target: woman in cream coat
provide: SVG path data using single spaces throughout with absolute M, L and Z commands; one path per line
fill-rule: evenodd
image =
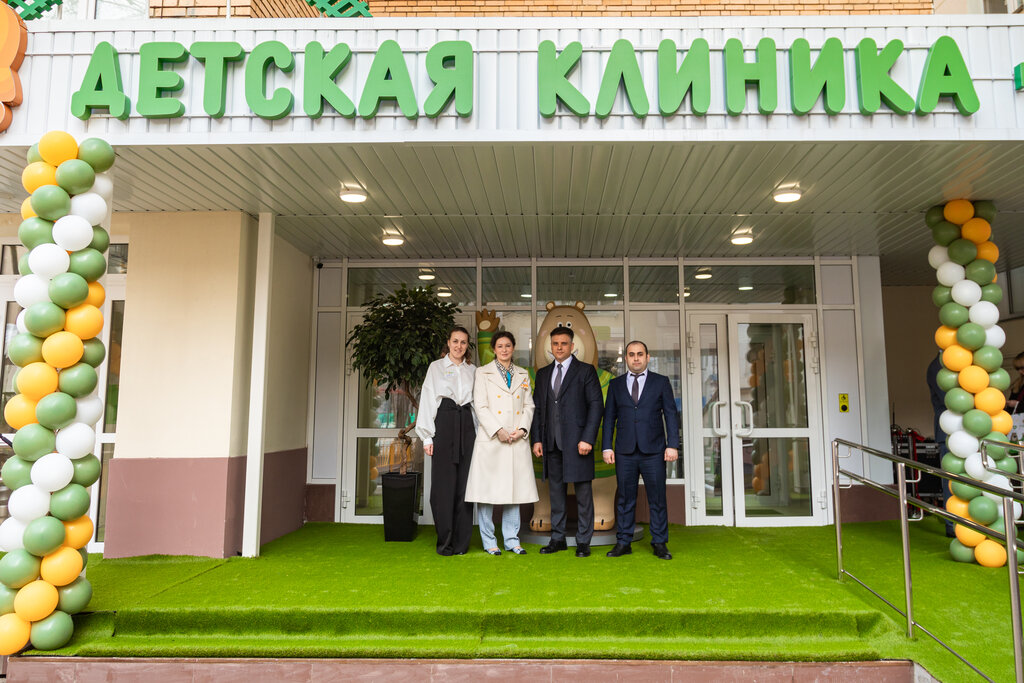
M 502 532 L 505 549 L 518 554 L 526 554 L 518 539 L 520 524 L 519 504 L 536 502 L 538 498 L 528 437 L 534 409 L 527 370 L 513 366 L 511 358 L 515 345 L 514 335 L 500 330 L 492 338 L 491 345 L 495 352 L 495 361 L 476 370 L 473 399 L 478 424 L 465 501 L 478 503 L 478 524 L 484 548 L 491 555 L 501 555 L 494 532 L 493 505 L 502 505 Z

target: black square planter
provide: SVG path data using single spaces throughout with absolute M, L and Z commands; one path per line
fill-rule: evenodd
M 388 473 L 381 474 L 384 530 L 386 542 L 408 542 L 415 539 L 418 528 L 418 515 L 419 482 L 420 472 L 411 472 L 406 474 Z

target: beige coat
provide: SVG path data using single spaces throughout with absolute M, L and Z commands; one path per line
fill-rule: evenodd
M 500 442 L 495 435 L 503 427 L 511 433 L 521 428 L 529 431 L 534 411 L 528 372 L 514 365 L 512 387 L 507 386 L 496 364 L 492 362 L 476 370 L 474 389 L 474 404 L 478 425 L 466 492 L 466 501 L 493 504 L 530 503 L 539 500 L 536 485 L 529 436 L 519 439 L 512 444 Z

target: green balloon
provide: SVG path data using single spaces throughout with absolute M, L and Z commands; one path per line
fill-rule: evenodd
M 13 491 L 23 486 L 31 483 L 30 472 L 31 474 L 32 463 L 23 459 L 16 455 L 9 457 L 0 470 L 0 478 L 2 478 L 3 484 Z
M 61 429 L 69 425 L 74 421 L 77 410 L 77 405 L 74 398 L 67 394 L 58 391 L 47 395 L 38 401 L 36 409 L 36 417 L 40 424 L 50 429 L 56 430 Z
M 14 611 L 14 599 L 18 591 L 0 583 L 0 615 L 7 614 Z
M 96 388 L 98 381 L 97 373 L 92 366 L 84 362 L 80 362 L 61 371 L 58 377 L 59 390 L 75 398 L 80 398 L 89 394 Z
M 939 313 L 939 318 L 943 325 L 953 328 L 957 328 L 969 320 L 969 312 L 967 308 L 955 302 L 950 302 L 941 307 Z
M 988 525 L 999 518 L 999 507 L 997 503 L 989 498 L 984 496 L 978 496 L 969 502 L 968 513 L 972 519 L 983 525 Z
M 83 610 L 87 605 L 93 594 L 93 590 L 90 582 L 84 577 L 80 576 L 71 583 L 57 588 L 59 598 L 58 609 L 63 612 L 70 614 L 75 614 Z
M 996 460 L 1006 457 L 1006 449 L 1001 446 L 993 444 L 983 444 L 985 450 L 982 452 Z M 1007 435 L 994 431 L 992 431 L 983 438 L 986 440 L 990 440 L 1002 442 L 1007 442 Z
M 57 520 L 69 521 L 78 519 L 89 511 L 90 499 L 87 489 L 77 483 L 70 483 L 65 487 L 53 493 L 50 500 L 50 512 Z
M 945 399 L 945 406 L 950 410 L 954 412 L 963 414 L 974 408 L 974 396 L 962 388 L 956 387 L 946 392 Z
M 44 161 L 38 151 L 38 143 L 34 143 L 36 144 L 31 145 L 27 153 L 26 157 L 28 164 L 34 163 L 40 161 Z
M 948 452 L 942 457 L 941 464 L 941 468 L 945 471 L 954 474 L 963 474 L 965 471 L 964 465 L 965 459 Z
M 965 277 L 981 285 L 992 284 L 996 274 L 994 263 L 983 259 L 975 259 L 965 266 Z
M 986 340 L 986 334 L 985 330 L 981 325 L 971 322 L 966 322 L 957 329 L 957 342 L 965 348 L 972 351 L 977 349 L 984 345 Z
M 9 588 L 18 589 L 39 578 L 40 559 L 22 548 L 8 552 L 0 561 L 0 582 Z
M 65 323 L 65 312 L 61 307 L 51 302 L 40 302 L 31 305 L 26 311 L 24 322 L 29 332 L 35 336 L 45 338 L 54 333 L 63 330 Z
M 948 303 L 952 302 L 951 288 L 943 285 L 938 285 L 933 289 L 932 296 L 933 303 L 938 307 L 940 307 Z
M 50 243 L 55 243 L 52 236 L 53 222 L 35 216 L 26 219 L 19 225 L 18 232 L 18 239 L 30 250 L 41 244 Z
M 35 422 L 24 426 L 18 430 L 13 439 L 13 449 L 17 455 L 29 462 L 34 462 L 44 455 L 55 451 L 55 435 L 53 431 Z
M 948 246 L 955 241 L 959 239 L 961 235 L 961 231 L 960 227 L 946 221 L 942 220 L 932 226 L 932 235 L 935 242 L 942 246 Z
M 56 610 L 48 616 L 36 622 L 31 623 L 30 640 L 32 647 L 38 650 L 49 651 L 58 649 L 66 645 L 70 640 L 74 631 L 73 621 L 70 615 L 60 610 Z
M 1003 291 L 1000 285 L 996 283 L 991 282 L 982 286 L 982 300 L 997 304 L 1001 302 L 1003 298 Z
M 974 549 L 964 545 L 957 539 L 952 539 L 950 546 L 950 555 L 955 561 L 965 563 L 972 563 L 975 561 L 974 556 Z
M 937 384 L 942 390 L 947 392 L 959 386 L 959 382 L 958 373 L 949 370 L 945 368 L 941 368 L 938 373 L 937 378 Z
M 79 548 L 78 551 L 83 561 L 83 569 L 88 565 L 89 557 L 88 552 L 83 548 Z
M 95 368 L 99 366 L 105 358 L 105 349 L 103 344 L 98 338 L 92 338 L 83 342 L 84 346 L 84 352 L 82 361 Z
M 22 254 L 18 261 L 18 275 L 26 275 L 33 274 L 29 264 L 29 253 L 27 252 Z
M 990 523 L 986 524 L 986 526 L 994 531 L 1005 534 L 1005 525 L 1004 520 L 998 518 Z
M 92 486 L 99 478 L 102 466 L 101 462 L 97 456 L 93 454 L 89 454 L 84 457 L 72 460 L 74 471 L 72 482 L 86 488 Z
M 75 195 L 85 193 L 91 189 L 95 180 L 95 172 L 89 163 L 79 159 L 73 159 L 62 162 L 56 169 L 56 183 L 70 195 Z
M 25 550 L 37 556 L 42 557 L 52 552 L 62 545 L 66 536 L 66 530 L 60 519 L 47 515 L 31 521 L 26 527 L 23 538 Z
M 1017 464 L 1013 457 L 1005 457 L 994 461 L 997 468 L 1004 472 L 1012 474 L 1017 474 Z
M 950 488 L 953 494 L 962 499 L 969 501 L 977 497 L 981 496 L 982 492 L 981 490 L 973 486 L 954 481 L 950 483 Z
M 41 350 L 43 341 L 44 340 L 27 333 L 23 333 L 15 336 L 10 342 L 8 348 L 8 357 L 16 366 L 23 367 L 33 362 L 43 361 Z
M 1002 367 L 1003 359 L 1001 351 L 997 348 L 993 346 L 983 346 L 973 352 L 973 364 L 977 365 L 990 373 L 994 372 Z
M 944 205 L 936 205 L 927 210 L 925 217 L 925 222 L 929 227 L 933 227 L 940 222 L 944 220 Z
M 109 233 L 103 228 L 99 226 L 93 226 L 93 241 L 87 246 L 101 253 L 106 252 L 110 243 Z
M 75 273 L 83 277 L 86 281 L 91 282 L 98 280 L 106 271 L 106 261 L 102 253 L 92 248 L 86 248 L 75 252 L 70 255 L 70 261 L 69 272 Z
M 57 305 L 65 309 L 73 308 L 84 302 L 88 296 L 89 292 L 88 282 L 78 274 L 68 272 L 58 274 L 51 279 L 48 291 L 50 299 Z
M 89 138 L 82 141 L 79 146 L 78 159 L 82 160 L 88 163 L 96 173 L 101 173 L 107 171 L 113 166 L 115 159 L 115 153 L 110 144 L 103 140 L 98 138 Z
M 995 205 L 992 201 L 987 200 L 974 201 L 975 217 L 982 218 L 990 223 L 995 219 L 997 212 Z
M 54 221 L 70 213 L 70 197 L 64 189 L 55 185 L 44 185 L 35 190 L 31 196 L 30 203 L 33 210 L 38 216 L 47 220 Z
M 977 259 L 977 246 L 974 242 L 961 238 L 955 240 L 948 245 L 948 255 L 951 261 L 964 266 Z
M 990 416 L 982 410 L 972 409 L 964 414 L 963 421 L 964 429 L 973 436 L 980 438 L 984 438 L 992 429 L 992 420 Z
M 989 385 L 1001 391 L 1005 391 L 1009 389 L 1011 382 L 1010 376 L 1006 370 L 1000 367 L 1000 368 L 989 374 Z

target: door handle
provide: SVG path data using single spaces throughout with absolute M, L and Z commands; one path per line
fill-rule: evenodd
M 712 416 L 712 424 L 711 428 L 714 435 L 720 437 L 724 437 L 728 435 L 728 430 L 722 427 L 721 416 L 721 409 L 728 404 L 724 401 L 717 401 L 712 404 L 711 410 Z
M 743 437 L 751 436 L 753 429 L 753 411 L 752 404 L 747 401 L 737 400 L 733 404 L 741 409 L 740 425 L 736 428 L 736 436 Z M 745 412 L 747 416 L 746 426 L 743 425 L 743 418 Z

